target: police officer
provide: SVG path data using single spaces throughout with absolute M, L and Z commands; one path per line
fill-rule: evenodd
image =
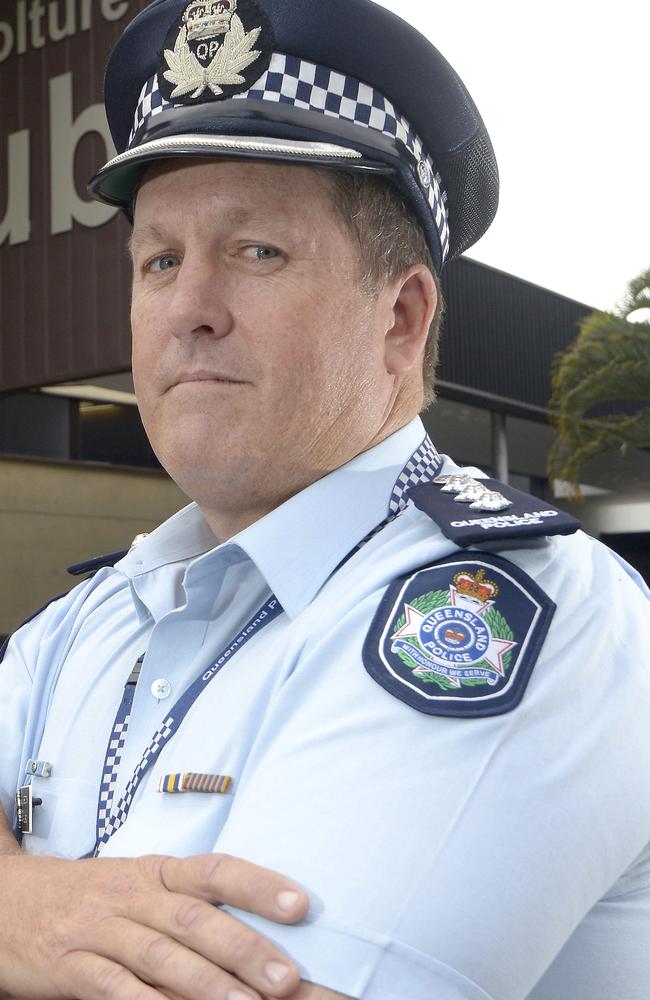
M 439 1000 L 632 1000 L 650 989 L 650 728 L 650 683 L 644 637 L 649 597 L 640 580 L 559 510 L 438 455 L 416 414 L 432 398 L 444 263 L 481 237 L 497 207 L 497 172 L 488 136 L 465 87 L 438 52 L 410 27 L 367 0 L 212 0 L 157 0 L 130 25 L 111 56 L 106 79 L 106 109 L 118 152 L 91 182 L 94 195 L 123 209 L 132 221 L 134 378 L 144 425 L 161 462 L 193 502 L 137 545 L 36 616 L 8 643 L 2 675 L 2 799 L 23 848 L 5 832 L 0 921 L 0 985 L 9 995 L 52 998 L 273 997 Z

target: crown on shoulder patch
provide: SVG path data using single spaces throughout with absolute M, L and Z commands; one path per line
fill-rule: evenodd
M 490 580 L 485 578 L 485 574 L 483 569 L 479 569 L 475 575 L 468 572 L 464 572 L 457 574 L 454 578 L 454 584 L 458 593 L 464 597 L 473 599 L 483 604 L 496 598 L 499 593 L 499 588 L 497 584 Z

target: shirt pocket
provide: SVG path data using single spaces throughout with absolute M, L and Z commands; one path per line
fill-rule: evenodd
M 89 853 L 94 848 L 98 789 L 95 783 L 75 779 L 51 777 L 47 778 L 35 777 L 32 781 L 33 797 L 42 799 L 41 804 L 33 808 L 33 833 L 23 835 L 23 850 L 34 855 L 53 855 L 71 859 L 77 859 Z

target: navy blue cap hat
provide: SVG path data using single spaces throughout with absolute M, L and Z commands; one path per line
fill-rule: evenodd
M 131 211 L 134 193 L 147 166 L 157 159 L 212 156 L 297 162 L 385 175 L 396 183 L 415 212 L 426 237 L 437 269 L 477 241 L 490 225 L 498 204 L 498 172 L 490 139 L 470 95 L 458 75 L 428 40 L 402 19 L 368 0 L 154 0 L 126 29 L 109 59 L 105 82 L 106 111 L 117 154 L 90 182 L 89 191 L 98 199 Z

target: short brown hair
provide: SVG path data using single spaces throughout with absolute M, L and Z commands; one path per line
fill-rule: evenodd
M 440 280 L 436 272 L 424 234 L 413 212 L 395 185 L 388 179 L 358 172 L 326 171 L 330 178 L 329 185 L 334 194 L 333 203 L 360 247 L 363 287 L 371 294 L 375 294 L 387 282 L 416 264 L 424 263 L 433 275 L 438 295 L 438 304 L 428 333 L 423 364 L 424 407 L 435 400 L 435 378 L 438 361 L 439 338 L 445 307 Z

